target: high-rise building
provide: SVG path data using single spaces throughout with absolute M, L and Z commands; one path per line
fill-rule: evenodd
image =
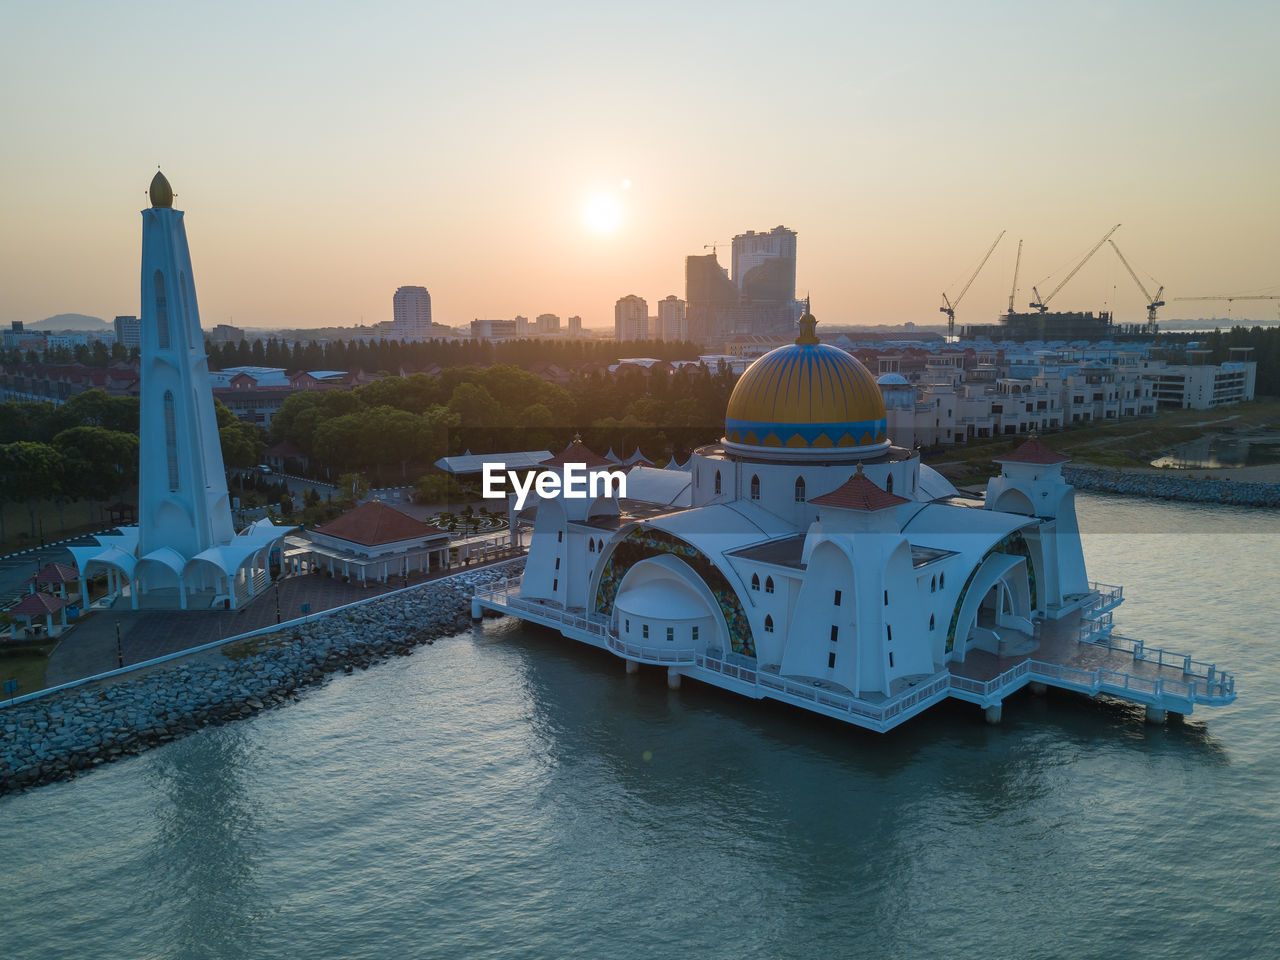
M 523 316 L 516 316 L 514 320 L 517 337 L 522 338 L 529 336 L 529 322 L 527 318 Z
M 649 339 L 647 302 L 639 296 L 632 294 L 619 299 L 615 305 L 615 338 L 617 342 L 624 342 Z
M 580 316 L 572 316 L 568 318 L 568 336 L 577 338 L 582 336 L 582 320 Z
M 689 339 L 706 344 L 725 341 L 732 332 L 733 316 L 739 301 L 737 287 L 713 254 L 686 257 L 686 319 Z
M 748 232 L 734 237 L 732 244 L 732 277 L 742 300 L 792 304 L 795 298 L 797 233 L 782 226 L 778 226 L 767 233 Z
M 560 319 L 558 315 L 546 313 L 537 317 L 535 323 L 535 330 L 540 335 L 551 335 L 558 334 L 560 330 Z
M 658 319 L 655 337 L 666 341 L 683 341 L 689 339 L 689 335 L 685 302 L 672 294 L 658 302 Z
M 117 343 L 130 350 L 141 345 L 141 325 L 138 317 L 121 315 L 115 317 L 113 322 Z
M 432 335 L 432 320 L 430 295 L 426 288 L 421 286 L 402 286 L 396 290 L 393 299 L 393 327 L 395 336 L 403 340 L 430 339 Z

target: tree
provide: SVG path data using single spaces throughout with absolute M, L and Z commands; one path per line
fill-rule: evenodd
M 369 494 L 370 488 L 366 479 L 359 473 L 352 472 L 341 475 L 337 482 L 336 498 L 339 504 L 344 510 L 348 509 L 366 498 Z
M 53 445 L 63 457 L 63 493 L 72 499 L 85 499 L 92 503 L 101 503 L 117 495 L 137 480 L 139 441 L 137 435 L 98 427 L 76 426 L 54 436 Z
M 265 446 L 262 430 L 255 425 L 242 421 L 215 397 L 214 402 L 217 417 L 220 445 L 225 467 L 249 469 L 259 464 Z
M 59 451 L 49 444 L 21 441 L 0 447 L 0 489 L 3 493 L 3 501 L 11 500 L 25 502 L 28 507 L 31 537 L 36 535 L 35 503 L 43 499 L 50 499 L 60 491 L 64 461 Z

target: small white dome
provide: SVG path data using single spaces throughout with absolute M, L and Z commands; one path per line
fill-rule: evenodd
M 887 373 L 877 379 L 877 384 L 881 386 L 886 386 L 909 385 L 905 377 L 898 373 Z

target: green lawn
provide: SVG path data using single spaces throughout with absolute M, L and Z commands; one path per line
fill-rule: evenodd
M 1151 461 L 1169 452 L 1172 447 L 1213 432 L 1280 425 L 1280 398 L 1268 397 L 1209 411 L 1181 410 L 1162 411 L 1154 417 L 1134 418 L 1072 426 L 1058 432 L 1046 434 L 1043 439 L 1048 446 L 1082 464 L 1119 467 L 1148 467 Z M 990 458 L 1006 454 L 1027 439 L 1019 436 L 969 441 L 965 444 L 944 448 L 937 458 L 938 468 L 954 482 L 963 484 L 982 483 L 996 471 Z
M 2 684 L 11 679 L 17 679 L 19 685 L 18 696 L 33 692 L 45 688 L 45 672 L 49 656 L 55 645 L 52 641 L 46 645 L 24 648 L 20 650 L 5 650 L 0 641 L 0 691 L 4 690 Z M 4 695 L 0 692 L 0 699 L 4 699 Z

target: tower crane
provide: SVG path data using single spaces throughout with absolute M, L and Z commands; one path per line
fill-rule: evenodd
M 703 245 L 703 250 L 712 249 L 714 255 L 718 256 L 718 246 L 730 246 L 733 241 L 713 241 Z
M 1013 315 L 1014 309 L 1014 305 L 1017 287 L 1017 280 L 1019 271 L 1021 252 L 1023 242 L 1021 238 L 1018 244 L 1017 255 L 1015 261 L 1015 268 L 1013 274 L 1013 279 L 1008 306 L 1008 313 Z
M 949 300 L 946 293 L 942 293 L 945 306 L 939 308 L 939 311 L 947 315 L 948 319 L 947 339 L 950 343 L 954 338 L 955 309 L 959 304 L 963 297 L 978 275 L 1006 231 L 1002 230 L 995 239 L 975 270 L 954 301 Z
M 1116 224 L 1094 245 L 1084 257 L 1048 295 L 1042 298 L 1034 285 L 1032 287 L 1034 298 L 1028 305 L 1032 308 L 1037 309 L 1039 313 L 1043 314 L 1047 312 L 1047 304 L 1062 288 L 1088 261 L 1122 224 Z
M 1137 285 L 1148 302 L 1147 309 L 1148 322 L 1154 325 L 1156 321 L 1156 312 L 1158 308 L 1165 305 L 1165 301 L 1160 299 L 1163 292 L 1163 285 L 1159 286 L 1154 296 L 1149 293 L 1114 241 L 1108 241 L 1124 266 Z
M 1175 301 L 1224 301 L 1228 302 L 1230 312 L 1230 304 L 1235 301 L 1249 301 L 1280 300 L 1280 295 L 1242 295 L 1240 296 L 1201 296 L 1181 297 L 1171 298 Z

